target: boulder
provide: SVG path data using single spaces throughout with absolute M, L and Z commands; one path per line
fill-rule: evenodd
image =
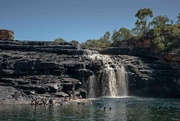
M 80 88 L 77 90 L 75 91 L 79 93 L 80 96 L 81 94 L 82 98 L 87 98 L 87 91 L 81 88 Z

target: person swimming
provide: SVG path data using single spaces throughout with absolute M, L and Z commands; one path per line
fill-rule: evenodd
M 38 105 L 39 103 L 38 99 L 36 97 L 35 99 L 35 105 Z
M 106 108 L 106 107 L 104 107 L 103 109 L 105 112 Z
M 31 105 L 35 105 L 35 99 L 32 99 L 31 101 Z
M 46 99 L 44 98 L 41 99 L 43 105 L 46 105 Z
M 49 101 L 50 106 L 51 105 L 53 105 L 53 100 L 51 98 Z

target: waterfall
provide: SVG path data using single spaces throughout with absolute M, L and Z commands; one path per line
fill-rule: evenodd
M 88 94 L 89 96 L 87 97 L 107 96 L 127 96 L 127 87 L 126 72 L 124 66 L 121 62 L 116 61 L 116 59 L 111 57 L 112 56 L 105 55 L 95 54 L 91 56 L 89 56 L 92 60 L 97 61 L 102 61 L 103 65 L 102 71 L 101 71 L 100 75 L 94 75 L 89 78 L 88 83 Z M 96 76 L 100 76 L 102 78 L 97 78 Z
M 88 82 L 88 98 L 91 98 L 96 97 L 96 96 L 95 91 L 96 93 L 95 89 L 96 91 L 95 79 L 96 81 L 95 76 L 96 75 L 93 75 L 89 77 Z
M 117 87 L 119 90 L 118 91 L 118 95 L 121 96 L 127 96 L 127 83 L 126 72 L 123 64 L 119 69 L 118 67 L 118 71 L 116 73 Z

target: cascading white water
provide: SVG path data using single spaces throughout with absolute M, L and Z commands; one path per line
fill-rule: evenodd
M 116 76 L 113 68 L 109 67 L 108 63 L 107 66 L 103 69 L 102 76 L 102 81 L 101 79 L 102 83 L 102 88 L 103 86 L 102 91 L 102 95 L 105 96 L 117 96 L 118 94 L 116 82 Z
M 95 92 L 96 89 L 94 88 L 96 88 L 95 85 L 96 87 L 95 82 L 96 78 L 95 75 L 93 75 L 89 77 L 88 82 L 88 98 L 92 98 L 96 97 Z
M 101 93 L 97 96 L 127 96 L 127 89 L 126 74 L 125 69 L 122 63 L 118 62 L 116 62 L 111 56 L 105 55 L 95 54 L 90 56 L 89 57 L 93 60 L 98 61 L 102 61 L 104 67 L 103 68 L 101 74 L 101 78 L 97 78 L 94 76 L 89 78 L 89 89 L 88 93 L 89 97 L 96 97 L 98 92 L 99 93 Z
M 117 69 L 116 74 L 117 85 L 118 91 L 118 95 L 121 96 L 127 96 L 127 83 L 126 72 L 124 66 L 122 65 L 121 67 Z

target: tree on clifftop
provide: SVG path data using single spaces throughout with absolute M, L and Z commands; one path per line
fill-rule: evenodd
M 180 24 L 180 12 L 177 17 L 178 18 L 177 23 L 178 24 Z
M 58 38 L 53 41 L 56 42 L 60 43 L 67 42 L 65 40 L 61 38 Z
M 151 9 L 147 8 L 142 9 L 138 10 L 138 11 L 135 15 L 135 17 L 139 18 L 138 19 L 135 24 L 137 28 L 138 27 L 141 28 L 143 34 L 147 33 L 147 32 L 149 28 L 149 26 L 147 26 L 147 23 L 148 19 L 153 17 L 153 13 Z
M 121 37 L 121 33 L 119 31 L 115 30 L 114 30 L 111 38 L 112 42 L 113 47 L 114 46 L 118 46 L 120 43 L 120 41 L 122 41 Z
M 120 28 L 120 30 L 119 30 L 121 34 L 123 40 L 126 40 L 132 37 L 134 35 L 132 35 L 130 30 L 126 28 L 122 27 L 124 28 Z
M 73 40 L 69 42 L 73 45 L 78 45 L 80 43 L 76 40 Z
M 99 47 L 101 47 L 105 48 L 110 46 L 111 44 L 110 37 L 110 35 L 111 37 L 110 32 L 106 32 L 103 37 L 102 36 L 99 40 L 98 38 L 99 43 Z
M 113 43 L 111 44 L 114 46 L 119 46 L 122 40 L 126 40 L 132 37 L 134 35 L 132 35 L 130 30 L 128 29 L 123 27 L 122 29 L 121 27 L 119 31 L 115 30 L 114 31 L 111 40 L 112 38 Z
M 159 16 L 153 18 L 152 22 L 150 24 L 155 27 L 164 27 L 162 26 L 166 25 L 167 22 L 169 22 L 169 18 L 167 16 L 163 16 L 159 15 Z
M 86 42 L 81 44 L 82 48 L 97 49 L 110 47 L 111 43 L 110 38 L 110 32 L 106 32 L 103 37 L 102 37 L 98 39 L 90 39 L 86 41 Z
M 142 28 L 136 27 L 131 29 L 131 33 L 134 37 L 138 39 L 139 38 L 140 38 L 142 34 L 141 29 Z

